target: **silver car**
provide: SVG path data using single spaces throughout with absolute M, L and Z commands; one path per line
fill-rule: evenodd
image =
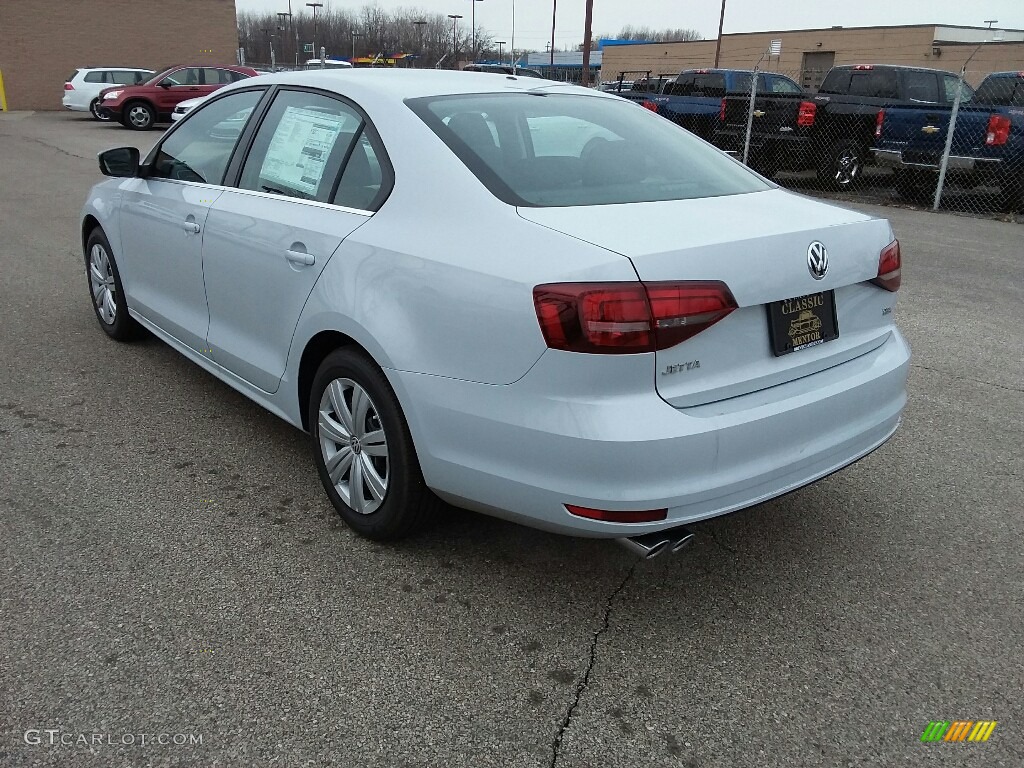
M 872 452 L 894 434 L 905 404 L 909 349 L 893 321 L 902 262 L 888 222 L 786 192 L 660 116 L 613 95 L 534 79 L 436 71 L 368 70 L 355 77 L 345 72 L 313 71 L 262 76 L 220 89 L 171 128 L 143 160 L 133 147 L 102 152 L 99 166 L 110 178 L 91 189 L 81 219 L 88 284 L 101 329 L 118 341 L 150 332 L 238 391 L 310 435 L 315 462 L 330 501 L 348 524 L 364 536 L 392 540 L 428 521 L 440 500 L 560 533 L 616 539 L 647 557 L 688 542 L 687 524 L 747 507 L 813 482 Z

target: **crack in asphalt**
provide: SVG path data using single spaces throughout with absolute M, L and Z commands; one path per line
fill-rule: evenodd
M 591 642 L 588 666 L 582 678 L 577 685 L 574 699 L 568 708 L 552 743 L 552 759 L 549 768 L 555 768 L 559 759 L 561 746 L 564 735 L 571 723 L 572 717 L 589 685 L 592 672 L 596 663 L 597 648 L 600 637 L 609 629 L 612 608 L 614 600 L 625 587 L 632 577 L 641 560 L 637 560 L 631 567 L 620 584 L 609 596 L 606 603 L 602 625 L 595 632 Z
M 933 372 L 939 373 L 949 377 L 1002 389 L 1013 392 L 1024 393 L 1024 389 L 1019 388 L 964 376 L 958 375 L 951 372 L 921 364 L 911 363 L 911 368 L 918 368 Z

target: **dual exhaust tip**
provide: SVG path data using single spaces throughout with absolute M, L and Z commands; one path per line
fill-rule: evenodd
M 695 538 L 695 534 L 683 526 L 654 533 L 646 534 L 640 536 L 616 539 L 615 541 L 628 550 L 645 560 L 649 560 L 666 553 L 676 554 L 692 543 Z

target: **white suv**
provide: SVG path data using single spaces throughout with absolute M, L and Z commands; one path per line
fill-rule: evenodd
M 62 102 L 65 109 L 76 111 L 89 111 L 97 120 L 110 120 L 109 115 L 102 110 L 99 99 L 100 91 L 113 85 L 134 85 L 143 83 L 156 73 L 148 69 L 117 67 L 106 67 L 102 68 L 78 68 L 64 84 L 64 94 Z

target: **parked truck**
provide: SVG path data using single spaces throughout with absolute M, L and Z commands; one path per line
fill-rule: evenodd
M 1024 72 L 1001 72 L 988 75 L 970 99 L 961 104 L 955 124 L 947 167 L 946 184 L 963 188 L 998 187 L 998 204 L 1005 210 L 1015 210 L 1024 203 Z M 951 108 L 943 103 L 925 107 L 893 106 L 880 111 L 877 121 L 875 145 L 872 150 L 878 163 L 894 168 L 894 183 L 900 195 L 915 202 L 931 203 L 935 193 L 941 160 L 948 137 Z
M 753 70 L 719 69 L 693 69 L 682 71 L 672 79 L 646 79 L 634 82 L 635 89 L 623 91 L 620 95 L 643 104 L 707 141 L 712 141 L 721 121 L 726 98 L 750 93 Z M 758 91 L 796 95 L 803 94 L 800 86 L 790 78 L 776 73 L 759 73 Z M 660 86 L 655 90 L 650 87 L 656 81 Z
M 865 165 L 873 161 L 872 149 L 880 111 L 891 107 L 931 105 L 950 107 L 961 81 L 954 73 L 914 67 L 864 64 L 833 67 L 826 76 L 817 94 L 810 96 L 804 94 L 763 92 L 756 98 L 748 162 L 768 177 L 781 170 L 795 171 L 816 170 L 821 185 L 837 190 L 852 186 L 861 178 Z M 750 95 L 730 95 L 726 98 L 721 121 L 714 140 L 718 146 L 738 154 L 744 149 Z

